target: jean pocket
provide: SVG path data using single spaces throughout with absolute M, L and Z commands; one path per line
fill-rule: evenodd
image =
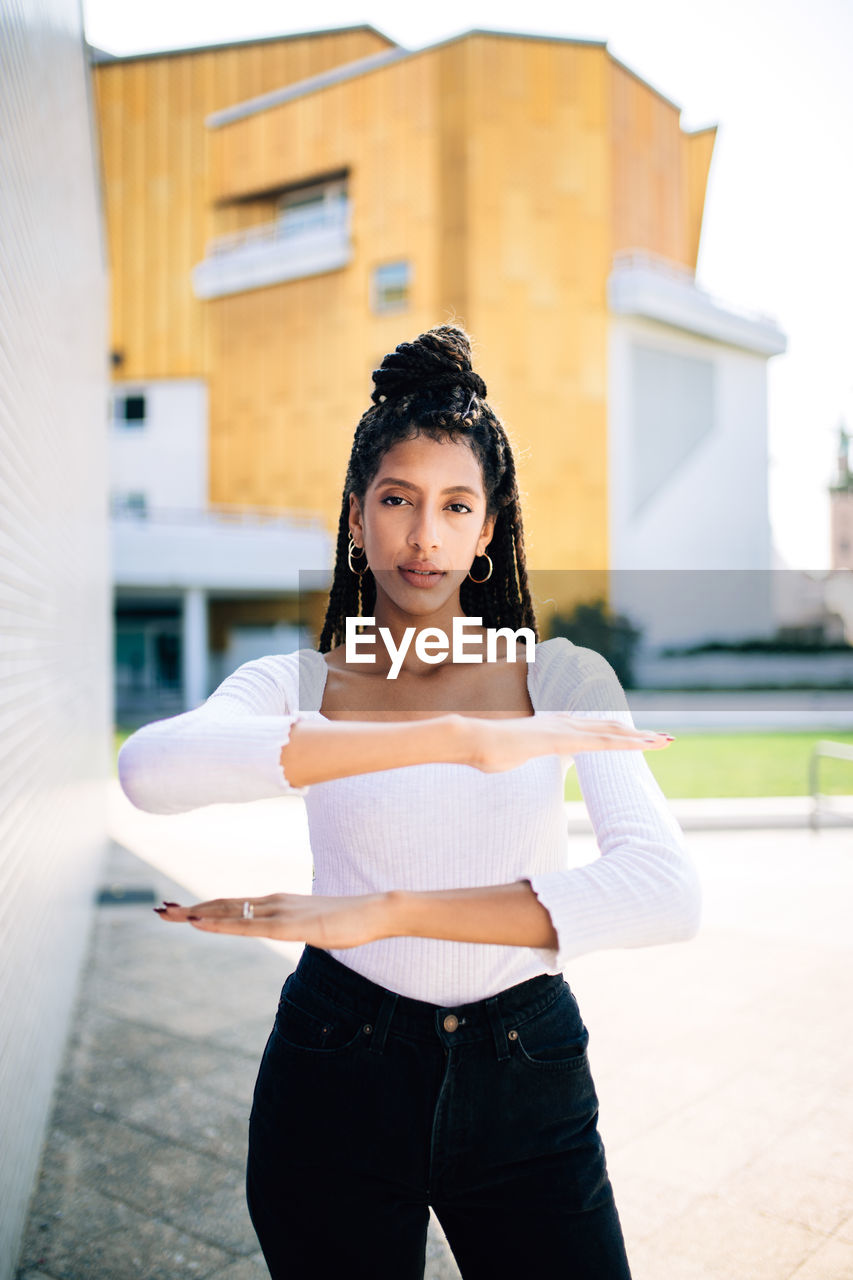
M 343 1008 L 321 993 L 307 990 L 303 987 L 289 988 L 286 984 L 281 996 L 274 1024 L 274 1032 L 278 1042 L 292 1049 L 321 1056 L 342 1053 L 351 1048 L 364 1034 L 365 1021 L 358 1013 Z
M 576 1069 L 587 1065 L 588 1030 L 584 1024 L 574 997 L 566 986 L 546 1008 L 514 1028 L 509 1034 L 511 1040 L 515 1040 L 519 1059 L 532 1066 L 546 1068 Z

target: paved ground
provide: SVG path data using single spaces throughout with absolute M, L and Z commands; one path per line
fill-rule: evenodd
M 600 1123 L 635 1280 L 841 1280 L 853 1276 L 853 1008 L 850 991 L 853 928 L 853 827 L 809 830 L 787 827 L 689 831 L 689 840 L 705 884 L 705 920 L 699 936 L 688 944 L 596 953 L 574 961 L 567 975 L 590 1032 L 590 1058 L 600 1101 Z M 255 1072 L 281 985 L 300 949 L 207 936 L 166 926 L 144 905 L 101 905 L 21 1259 L 20 1280 L 203 1280 L 262 1280 L 266 1276 L 242 1196 L 246 1126 Z M 157 898 L 200 896 L 267 892 L 274 885 L 305 892 L 311 880 L 300 800 L 212 808 L 170 818 L 137 813 L 113 790 L 114 850 L 104 882 L 153 889 Z M 439 1233 L 431 1230 L 426 1280 L 448 1280 L 458 1274 Z M 580 862 L 595 854 L 591 837 L 580 830 L 572 838 Z

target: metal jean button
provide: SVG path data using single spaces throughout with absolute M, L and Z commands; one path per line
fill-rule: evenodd
M 450 1014 L 443 1019 L 443 1026 L 446 1031 L 453 1032 L 458 1028 L 459 1021 L 456 1015 Z

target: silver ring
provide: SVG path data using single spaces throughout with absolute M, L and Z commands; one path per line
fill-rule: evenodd
M 243 919 L 252 920 L 254 917 L 254 904 L 248 900 L 243 902 L 242 917 Z

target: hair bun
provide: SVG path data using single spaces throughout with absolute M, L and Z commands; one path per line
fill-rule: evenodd
M 487 394 L 486 382 L 471 368 L 471 344 L 467 333 L 460 327 L 447 325 L 437 327 L 422 334 L 413 342 L 399 344 L 395 351 L 386 355 L 380 367 L 374 370 L 372 376 L 375 388 L 370 399 L 377 404 L 383 399 L 397 399 L 403 396 L 416 394 L 422 390 L 457 386 L 466 387 L 484 400 Z

